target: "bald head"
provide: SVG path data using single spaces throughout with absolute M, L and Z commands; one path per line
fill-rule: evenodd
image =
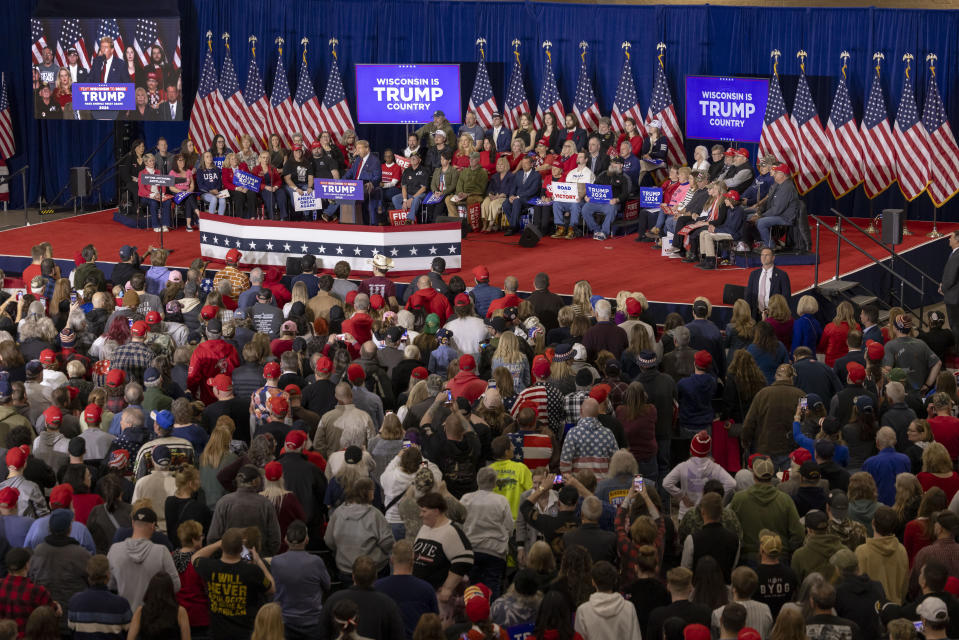
M 376 357 L 377 352 L 377 348 L 376 344 L 372 341 L 365 341 L 361 346 L 361 357 L 368 359 Z
M 353 400 L 353 395 L 352 390 L 349 384 L 342 382 L 335 387 L 335 396 L 339 404 L 351 404 Z
M 514 276 L 507 276 L 504 281 L 504 290 L 509 293 L 515 293 L 518 289 L 518 279 Z
M 425 275 L 421 275 L 417 280 L 417 289 L 426 289 L 430 287 L 430 281 L 429 276 Z
M 354 302 L 354 308 L 358 311 L 368 311 L 370 308 L 370 303 L 369 296 L 364 293 L 360 293 L 355 297 Z
M 594 398 L 587 398 L 583 403 L 581 407 L 581 417 L 587 417 L 594 418 L 599 415 L 599 404 Z

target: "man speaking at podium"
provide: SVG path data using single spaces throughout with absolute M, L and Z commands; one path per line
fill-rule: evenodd
M 356 150 L 354 162 L 344 175 L 344 179 L 353 180 L 359 180 L 363 181 L 364 201 L 364 207 L 367 211 L 367 224 L 372 225 L 377 224 L 377 211 L 382 205 L 381 192 L 379 186 L 381 179 L 381 164 L 378 156 L 370 151 L 369 141 L 359 140 L 356 144 Z

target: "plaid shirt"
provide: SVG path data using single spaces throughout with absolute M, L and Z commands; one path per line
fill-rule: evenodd
M 232 289 L 230 297 L 236 300 L 242 292 L 246 291 L 251 286 L 248 275 L 232 265 L 227 265 L 214 276 L 213 283 L 214 289 L 217 289 L 220 282 L 226 279 L 231 283 Z
M 563 400 L 564 416 L 565 423 L 574 425 L 579 421 L 581 408 L 583 403 L 589 396 L 589 390 L 581 390 L 566 395 Z
M 44 605 L 53 605 L 53 601 L 47 589 L 31 581 L 26 577 L 7 575 L 0 583 L 0 619 L 12 619 L 17 623 L 18 631 L 18 637 L 23 637 L 27 620 L 33 610 Z
M 616 512 L 614 520 L 614 529 L 617 535 L 617 550 L 619 555 L 620 577 L 624 584 L 630 584 L 638 579 L 638 555 L 639 547 L 633 540 L 630 534 L 631 524 L 628 513 L 628 508 L 620 505 Z M 660 565 L 662 561 L 664 545 L 665 527 L 664 519 L 661 515 L 655 519 L 657 530 L 657 536 L 655 546 L 658 552 Z M 642 500 L 641 496 L 635 496 L 635 500 Z
M 610 386 L 610 391 L 608 395 L 608 399 L 612 404 L 614 408 L 623 404 L 625 393 L 628 387 L 627 383 L 621 380 L 611 380 L 607 378 L 601 382 Z
M 155 355 L 152 349 L 144 343 L 131 341 L 117 348 L 111 361 L 111 369 L 122 369 L 126 374 L 127 382 L 135 381 L 142 385 L 144 371 L 150 367 Z

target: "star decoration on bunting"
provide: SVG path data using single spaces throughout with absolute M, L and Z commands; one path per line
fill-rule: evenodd
M 325 254 L 326 251 L 325 246 L 320 246 L 318 250 L 320 254 Z
M 284 251 L 289 252 L 291 247 L 290 246 L 288 243 L 286 243 L 282 246 L 284 247 Z
M 435 255 L 437 252 L 437 248 L 434 246 L 433 246 L 429 248 L 430 255 Z
M 218 239 L 214 236 L 213 239 L 213 243 L 218 245 L 219 243 Z
M 267 250 L 272 251 L 273 249 L 273 244 L 271 243 L 267 243 L 266 246 Z
M 354 254 L 357 256 L 361 255 L 361 249 L 357 246 L 355 247 L 354 248 Z
M 235 244 L 237 249 L 241 248 L 241 244 L 242 244 L 240 240 L 236 240 Z
M 398 256 L 399 250 L 395 248 L 392 248 L 390 254 L 391 252 L 391 256 L 395 257 Z
M 208 235 L 204 234 L 202 236 L 202 242 L 205 243 L 207 242 L 207 236 Z
M 411 256 L 416 256 L 418 251 L 416 247 L 415 246 L 411 248 L 410 251 Z
M 452 245 L 449 248 L 449 252 L 451 255 L 456 253 L 456 247 Z
M 308 249 L 308 245 L 304 244 L 302 245 L 301 246 L 301 250 L 304 254 L 306 253 Z
M 256 243 L 252 241 L 249 242 L 249 247 L 251 250 L 256 248 Z
M 343 255 L 343 251 L 342 247 L 338 246 L 336 249 L 336 253 L 339 255 Z

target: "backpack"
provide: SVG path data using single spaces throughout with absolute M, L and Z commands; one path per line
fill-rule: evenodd
M 466 493 L 476 490 L 476 476 L 479 468 L 470 449 L 464 452 L 456 452 L 447 456 L 444 466 L 443 478 L 450 493 L 458 498 Z

